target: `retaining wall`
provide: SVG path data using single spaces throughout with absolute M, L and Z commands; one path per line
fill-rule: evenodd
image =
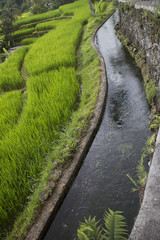
M 120 29 L 123 35 L 128 38 L 129 42 L 135 45 L 136 49 L 135 51 L 141 51 L 144 56 L 145 53 L 145 60 L 149 67 L 149 69 L 152 79 L 156 83 L 157 88 L 160 88 L 160 18 L 158 18 L 158 9 L 153 5 L 154 1 L 150 5 L 150 1 L 141 2 L 137 2 L 133 1 L 129 4 L 124 3 L 127 1 L 119 1 Z M 160 109 L 160 90 L 158 89 L 158 108 Z

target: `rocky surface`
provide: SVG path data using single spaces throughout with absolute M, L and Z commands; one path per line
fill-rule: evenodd
M 120 29 L 123 35 L 133 44 L 134 44 L 137 50 L 142 52 L 142 54 L 145 54 L 146 63 L 148 64 L 150 73 L 152 78 L 154 81 L 157 87 L 160 87 L 160 20 L 157 16 L 158 13 L 156 12 L 154 14 L 150 12 L 149 8 L 153 8 L 153 6 L 149 6 L 149 1 L 145 4 L 141 3 L 137 3 L 134 7 L 131 5 L 125 6 L 125 5 L 124 0 L 120 1 Z M 160 91 L 159 93 L 159 103 L 160 101 Z M 157 11 L 155 9 L 154 7 L 154 11 Z M 138 10 L 137 8 L 138 5 Z M 145 7 L 148 6 L 147 8 Z

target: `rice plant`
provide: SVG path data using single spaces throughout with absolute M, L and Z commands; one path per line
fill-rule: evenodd
M 6 93 L 0 96 L 0 111 L 1 115 L 0 116 L 0 140 L 3 137 L 14 127 L 18 120 L 21 112 L 22 103 L 21 102 L 21 91 L 11 91 L 13 92 Z
M 37 40 L 37 38 L 27 38 L 23 39 L 20 43 L 20 45 L 23 45 L 21 46 L 25 45 L 29 45 L 36 42 Z
M 56 28 L 55 23 L 55 21 L 51 21 L 51 22 L 40 23 L 36 25 L 36 26 L 35 30 L 38 31 L 51 30 Z
M 22 37 L 29 35 L 32 35 L 33 31 L 34 33 L 35 28 L 33 27 L 31 28 L 30 28 L 23 30 L 19 30 L 15 32 L 14 31 L 14 36 L 16 39 Z
M 62 127 L 69 119 L 72 111 L 73 111 L 75 102 L 79 91 L 79 85 L 76 79 L 75 70 L 71 68 L 66 69 L 62 68 L 58 71 L 52 71 L 48 73 L 44 73 L 38 76 L 29 78 L 27 83 L 28 89 L 28 94 L 27 103 L 22 114 L 18 125 L 3 138 L 3 141 L 0 141 L 0 211 L 1 220 L 0 227 L 0 232 L 10 224 L 13 222 L 13 218 L 17 216 L 17 210 L 22 210 L 27 198 L 27 196 L 33 192 L 37 184 L 42 169 L 45 162 L 46 153 L 52 150 L 52 142 L 56 140 Z
M 85 24 L 89 16 L 89 12 L 87 8 L 82 12 L 80 8 L 78 12 L 73 18 L 72 21 L 61 20 L 55 30 L 50 32 L 39 39 L 30 49 L 25 59 L 25 65 L 30 75 L 35 75 L 39 73 L 64 66 L 68 67 L 71 66 L 75 66 L 75 53 L 82 31 L 83 24 Z
M 20 69 L 22 65 L 24 57 L 28 50 L 28 49 L 29 48 L 25 47 L 15 51 L 8 59 L 6 63 L 0 65 L 0 91 L 7 91 L 15 89 L 19 89 L 25 86 L 25 82 L 20 73 Z
M 35 15 L 25 18 L 21 19 L 15 22 L 17 23 L 14 24 L 18 25 L 22 25 L 31 23 L 40 21 L 45 20 L 51 18 L 59 17 L 61 14 L 59 10 L 56 10 L 52 11 L 40 14 Z

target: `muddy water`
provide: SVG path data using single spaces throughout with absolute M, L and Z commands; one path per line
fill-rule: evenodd
M 115 34 L 114 27 L 118 20 L 116 12 L 98 31 L 95 39 L 97 46 L 104 58 L 106 66 L 108 82 L 109 85 L 107 103 L 103 119 L 100 128 L 81 168 L 78 175 L 62 205 L 44 240 L 71 240 L 75 239 L 77 229 L 80 221 L 89 215 L 96 216 L 99 220 L 103 215 L 105 210 L 109 208 L 113 210 L 120 210 L 124 212 L 130 231 L 139 206 L 138 193 L 131 193 L 132 184 L 126 176 L 128 172 L 134 177 L 137 163 L 140 157 L 147 138 L 149 134 L 148 127 L 148 121 L 149 108 L 145 96 L 142 78 L 140 72 L 135 65 L 134 61 L 120 43 Z

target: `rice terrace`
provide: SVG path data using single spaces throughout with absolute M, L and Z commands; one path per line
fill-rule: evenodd
M 131 22 L 136 15 L 133 11 L 138 11 L 138 28 L 145 22 L 144 30 L 155 31 L 151 39 L 157 42 L 152 45 L 158 49 L 160 16 L 158 6 L 153 15 L 142 10 L 134 9 L 134 3 L 112 0 L 0 0 L 0 240 L 64 240 L 99 240 L 106 239 L 110 240 L 127 239 L 130 233 L 139 210 L 139 194 L 142 201 L 146 184 L 149 157 L 153 156 L 158 128 L 160 124 L 158 100 L 159 94 L 155 79 L 151 79 L 153 65 L 150 72 L 150 62 L 154 62 L 158 66 L 157 60 L 147 61 L 147 55 L 135 45 L 129 37 L 133 34 L 124 35 L 129 32 L 127 28 L 129 21 L 124 21 L 121 27 L 121 21 L 128 17 Z M 132 183 L 140 193 L 133 196 Z M 149 129 L 149 114 L 151 110 L 150 131 Z M 152 136 L 146 141 L 152 130 Z M 159 76 L 155 71 L 152 76 Z M 132 26 L 137 22 L 133 20 Z

